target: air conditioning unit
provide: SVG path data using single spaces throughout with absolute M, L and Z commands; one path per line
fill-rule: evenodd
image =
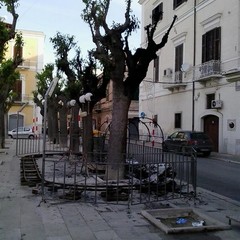
M 171 77 L 172 75 L 172 69 L 168 68 L 164 70 L 163 75 L 167 77 Z
M 211 108 L 216 109 L 221 109 L 223 105 L 223 101 L 219 100 L 212 100 L 211 103 Z

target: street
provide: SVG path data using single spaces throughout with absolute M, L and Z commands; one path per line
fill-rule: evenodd
M 240 193 L 239 195 L 240 189 L 240 164 L 219 160 L 208 158 L 204 158 L 198 157 L 197 166 L 197 186 L 222 195 L 230 198 L 234 200 L 240 201 Z

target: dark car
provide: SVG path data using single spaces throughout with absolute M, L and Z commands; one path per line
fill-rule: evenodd
M 201 154 L 206 157 L 210 155 L 213 149 L 213 145 L 211 140 L 207 134 L 203 132 L 193 131 L 177 131 L 172 134 L 164 141 L 163 146 L 163 150 L 166 151 L 173 151 L 180 152 L 184 154 L 190 153 L 193 149 L 198 153 L 196 154 Z

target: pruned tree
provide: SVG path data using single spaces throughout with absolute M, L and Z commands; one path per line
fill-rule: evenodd
M 39 73 L 36 74 L 36 79 L 38 79 L 37 84 L 37 88 L 34 92 L 33 90 L 34 101 L 39 108 L 40 106 L 40 112 L 43 117 L 46 117 L 47 126 L 43 126 L 43 127 L 47 127 L 48 136 L 49 140 L 55 143 L 59 143 L 59 136 L 58 129 L 59 131 L 58 120 L 58 106 L 59 96 L 61 93 L 61 84 L 57 84 L 56 88 L 55 88 L 54 92 L 47 103 L 47 116 L 44 116 L 44 101 L 46 92 L 50 85 L 53 80 L 54 72 L 54 64 L 48 64 L 44 66 L 43 70 Z M 67 128 L 66 131 L 67 133 Z
M 84 154 L 92 151 L 92 110 L 95 104 L 104 97 L 106 96 L 106 87 L 109 82 L 109 77 L 106 71 L 103 71 L 103 74 L 100 80 L 96 75 L 96 64 L 95 60 L 92 56 L 91 50 L 86 60 L 81 57 L 81 52 L 77 45 L 73 36 L 62 34 L 58 32 L 51 40 L 57 57 L 56 64 L 58 71 L 66 75 L 67 79 L 64 91 L 66 97 L 68 101 L 75 100 L 76 102 L 75 106 L 71 108 L 72 117 L 71 121 L 70 130 L 71 134 L 70 145 L 72 152 L 78 152 L 79 148 L 79 130 L 78 121 L 79 109 L 81 108 L 82 111 L 86 111 L 89 113 L 83 118 L 84 132 L 84 139 L 83 148 Z M 83 104 L 79 102 L 79 97 L 87 93 L 90 92 L 94 95 L 89 103 Z M 71 50 L 75 51 L 75 55 L 71 60 L 69 56 Z
M 80 78 L 81 80 L 82 68 L 82 60 L 80 55 L 80 51 L 77 47 L 77 44 L 74 37 L 66 34 L 62 34 L 58 31 L 55 36 L 49 39 L 53 45 L 55 51 L 56 59 L 55 63 L 59 73 L 66 75 L 66 82 L 64 91 L 65 95 L 67 101 L 75 100 L 77 104 L 78 103 L 78 99 L 82 88 Z M 70 133 L 71 131 L 70 138 L 70 150 L 73 152 L 79 152 L 79 143 L 80 145 L 79 137 L 80 133 L 79 131 L 78 118 L 80 105 L 76 104 L 71 107 L 71 116 Z M 70 59 L 69 55 L 71 50 L 75 51 L 75 55 L 73 59 Z
M 138 21 L 131 11 L 131 0 L 126 0 L 125 20 L 122 24 L 118 23 L 113 23 L 110 27 L 107 22 L 107 18 L 111 0 L 83 0 L 85 7 L 82 16 L 84 20 L 88 23 L 92 34 L 92 39 L 96 46 L 94 56 L 107 66 L 110 72 L 110 76 L 113 83 L 113 89 L 112 91 L 113 97 L 112 121 L 111 125 L 109 142 L 108 161 L 110 163 L 110 167 L 108 171 L 108 177 L 114 179 L 118 178 L 123 178 L 124 174 L 124 168 L 123 164 L 125 161 L 128 112 L 133 94 L 138 90 L 140 84 L 146 76 L 150 62 L 156 57 L 156 52 L 167 43 L 169 33 L 176 19 L 175 16 L 170 27 L 159 44 L 155 43 L 154 39 L 154 35 L 160 16 L 156 16 L 154 23 L 145 27 L 148 41 L 146 49 L 138 48 L 134 54 L 131 53 L 128 43 L 128 39 L 132 32 L 138 28 Z M 125 76 L 127 68 L 127 79 Z
M 16 70 L 18 66 L 23 60 L 20 53 L 21 49 L 23 45 L 23 40 L 21 34 L 16 34 L 16 27 L 18 16 L 16 12 L 16 8 L 18 7 L 18 0 L 0 0 L 0 8 L 5 8 L 12 16 L 12 22 L 11 24 L 3 22 L 3 19 L 0 18 L 0 147 L 3 148 L 5 147 L 5 115 L 9 109 L 12 102 L 11 92 L 17 79 L 19 79 L 19 74 Z M 5 55 L 7 48 L 7 44 L 10 39 L 15 39 L 15 48 L 16 52 L 15 56 L 11 59 L 6 59 Z

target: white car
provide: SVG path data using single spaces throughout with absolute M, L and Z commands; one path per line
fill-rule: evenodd
M 25 138 L 34 139 L 34 136 L 35 138 L 34 132 L 33 132 L 31 127 L 19 127 L 17 128 L 16 128 L 10 131 L 8 131 L 8 136 L 11 138 Z

